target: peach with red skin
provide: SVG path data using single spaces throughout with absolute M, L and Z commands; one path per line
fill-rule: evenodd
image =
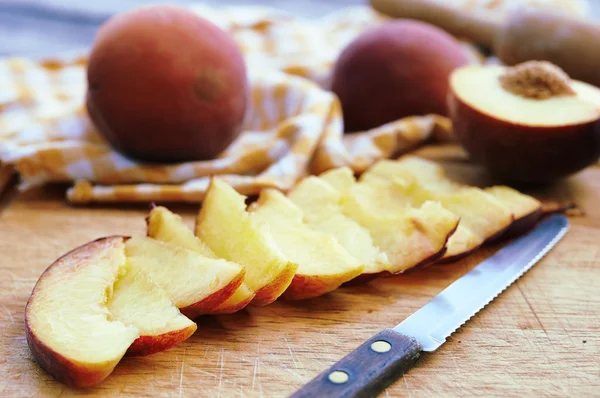
M 63 255 L 49 266 L 40 277 L 34 288 L 25 308 L 25 334 L 31 353 L 38 364 L 57 380 L 73 387 L 89 387 L 99 383 L 107 377 L 124 355 L 142 356 L 168 349 L 189 338 L 197 328 L 196 324 L 183 316 L 170 301 L 164 292 L 141 272 L 128 265 L 124 254 L 125 242 L 130 238 L 122 236 L 110 236 L 86 243 Z M 161 319 L 158 323 L 151 319 L 153 315 Z M 143 316 L 145 309 L 149 316 Z M 152 315 L 147 312 L 152 309 Z
M 565 121 L 555 120 L 551 123 L 541 123 L 538 116 L 535 121 L 526 120 L 524 116 L 514 117 L 512 121 L 505 115 L 499 115 L 493 104 L 465 100 L 466 89 L 459 80 L 459 76 L 470 72 L 468 67 L 463 70 L 457 70 L 450 79 L 452 88 L 449 95 L 449 108 L 455 134 L 475 162 L 484 166 L 494 176 L 503 181 L 521 184 L 547 184 L 577 172 L 595 162 L 600 155 L 600 90 L 581 82 L 571 82 L 578 92 L 573 100 L 571 95 L 563 96 L 564 99 L 531 99 L 532 103 L 538 100 L 540 113 L 543 108 L 546 116 L 556 115 L 562 112 L 565 116 Z M 581 107 L 587 110 L 578 121 L 572 108 L 566 111 L 562 101 L 574 101 L 581 97 L 579 90 L 584 90 L 588 93 L 586 97 L 581 99 Z M 505 110 L 508 101 L 514 101 L 515 94 L 505 91 L 496 89 L 489 95 L 496 97 Z M 494 73 L 490 72 L 489 80 L 497 78 Z M 476 69 L 493 67 L 477 67 L 473 73 L 479 73 Z M 598 114 L 593 115 L 595 106 Z M 514 109 L 515 115 L 520 110 Z
M 391 277 L 403 274 L 411 273 L 417 271 L 435 264 L 444 263 L 450 263 L 459 260 L 463 256 L 458 256 L 443 258 L 447 251 L 447 244 L 450 237 L 456 230 L 456 228 L 449 233 L 443 248 L 441 250 L 420 262 L 413 267 L 404 271 L 393 273 L 388 271 L 384 271 L 373 274 L 363 274 L 345 284 L 347 286 L 359 285 L 360 284 L 367 283 L 379 277 Z M 465 254 L 465 256 L 471 253 L 471 252 Z M 457 223 L 455 227 L 459 227 Z
M 364 33 L 348 45 L 339 56 L 334 67 L 331 89 L 340 99 L 344 116 L 345 131 L 350 132 L 366 130 L 411 115 L 437 114 L 447 115 L 447 106 L 448 76 L 452 70 L 469 62 L 469 58 L 457 40 L 439 28 L 422 22 L 406 20 L 399 20 L 385 23 Z
M 147 230 L 147 236 L 161 241 L 174 244 L 196 252 L 206 257 L 213 258 L 217 258 L 213 251 L 209 249 L 207 245 L 195 236 L 191 230 L 184 223 L 180 216 L 161 206 L 152 205 L 150 213 L 146 218 Z M 216 300 L 216 306 L 210 307 L 204 302 L 202 313 L 207 314 L 220 314 L 237 312 L 249 304 L 255 296 L 255 292 L 247 286 L 245 282 L 241 281 L 243 274 L 240 274 L 240 283 L 234 284 L 232 283 L 226 287 L 227 291 L 223 296 L 228 295 L 227 299 Z M 191 317 L 194 315 L 186 314 Z
M 153 336 L 139 336 L 128 349 L 126 353 L 127 356 L 145 356 L 161 352 L 173 347 L 181 342 L 186 340 L 193 335 L 197 328 L 195 327 L 189 327 L 191 328 L 173 331 Z
M 245 308 L 254 300 L 255 294 L 253 294 L 245 297 L 243 300 L 235 302 L 236 303 L 231 305 L 227 302 L 220 306 L 211 310 L 210 315 L 215 315 L 232 314 L 240 311 Z
M 339 283 L 339 278 L 326 276 L 315 277 L 311 275 L 300 275 L 296 274 L 293 278 L 292 282 L 286 291 L 281 295 L 284 299 L 292 301 L 312 298 L 331 292 L 331 286 L 334 284 Z
M 344 284 L 344 286 L 352 286 L 364 284 L 381 277 L 391 277 L 403 274 L 411 273 L 422 269 L 438 263 L 448 263 L 456 261 L 461 258 L 451 257 L 442 260 L 447 251 L 447 247 L 445 244 L 442 249 L 428 258 L 423 260 L 412 268 L 397 273 L 393 273 L 388 271 L 384 271 L 372 274 L 363 274 Z M 448 238 L 452 235 L 450 234 Z
M 29 324 L 25 321 L 25 333 L 28 346 L 37 364 L 57 380 L 69 386 L 83 388 L 94 386 L 101 382 L 112 373 L 114 367 L 109 367 L 97 369 L 93 369 L 69 359 L 53 350 L 33 333 Z
M 171 162 L 207 159 L 213 158 L 225 149 L 239 134 L 246 110 L 248 85 L 244 60 L 239 48 L 228 34 L 215 25 L 183 8 L 161 5 L 140 8 L 114 16 L 99 29 L 89 60 L 87 72 L 88 83 L 87 104 L 88 113 L 100 132 L 114 148 L 131 157 L 148 161 Z
M 493 243 L 497 241 L 512 238 L 525 233 L 534 227 L 542 216 L 542 203 L 534 197 L 521 193 L 507 186 L 493 186 L 484 189 L 486 192 L 492 195 L 510 210 L 513 216 L 513 222 L 505 232 L 498 236 L 493 240 L 488 239 L 487 243 Z
M 486 243 L 494 243 L 499 240 L 510 239 L 524 234 L 535 227 L 535 226 L 542 217 L 542 207 L 522 217 L 515 219 L 508 229 L 500 236 L 494 241 L 488 242 Z
M 545 128 L 543 132 L 537 127 L 522 125 L 518 126 L 496 119 L 454 100 L 450 104 L 454 131 L 470 154 L 473 160 L 484 165 L 493 174 L 504 181 L 531 183 L 548 183 L 579 171 L 596 161 L 600 155 L 600 125 L 598 121 L 577 125 Z
M 47 295 L 44 290 L 49 285 L 48 281 L 54 278 L 63 286 L 67 285 L 64 281 L 63 275 L 70 275 L 82 267 L 87 267 L 89 262 L 104 258 L 108 253 L 122 245 L 123 238 L 117 235 L 98 239 L 76 248 L 63 255 L 48 267 L 39 278 L 26 305 L 24 318 L 26 339 L 31 353 L 36 362 L 47 372 L 57 380 L 69 386 L 81 388 L 93 386 L 101 382 L 111 373 L 125 351 L 115 352 L 113 357 L 104 361 L 95 362 L 90 357 L 89 362 L 74 358 L 60 352 L 62 347 L 58 347 L 56 343 L 47 336 L 41 336 L 37 319 L 42 319 L 49 315 L 40 313 L 40 309 Z M 115 273 L 114 267 L 110 270 Z
M 250 303 L 255 306 L 265 306 L 276 300 L 288 287 L 296 273 L 298 265 L 291 262 L 284 256 L 276 245 L 268 229 L 254 215 L 247 212 L 246 198 L 225 182 L 217 178 L 212 178 L 201 208 L 196 219 L 195 235 L 202 241 L 218 256 L 228 260 L 237 262 L 246 270 L 245 285 L 256 294 Z M 230 311 L 232 307 L 226 306 L 226 312 Z
M 213 293 L 201 301 L 182 308 L 180 308 L 181 313 L 191 319 L 195 319 L 202 315 L 210 313 L 215 308 L 226 301 L 230 297 L 231 297 L 244 280 L 245 270 L 242 270 L 237 276 L 221 289 Z

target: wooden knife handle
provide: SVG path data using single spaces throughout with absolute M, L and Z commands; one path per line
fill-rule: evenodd
M 398 333 L 391 329 L 385 329 L 372 337 L 327 370 L 320 374 L 295 393 L 289 398 L 312 397 L 373 397 L 410 369 L 419 359 L 422 347 L 414 338 Z

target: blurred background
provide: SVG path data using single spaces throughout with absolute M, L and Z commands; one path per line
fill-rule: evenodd
M 60 0 L 0 0 L 0 56 L 14 55 L 39 56 L 81 50 L 90 46 L 97 28 L 102 22 L 115 13 L 141 5 L 162 3 L 183 4 L 197 3 L 197 0 Z M 260 4 L 288 10 L 296 14 L 309 17 L 321 15 L 344 6 L 366 4 L 369 0 L 205 0 L 200 2 L 212 5 L 253 5 Z M 600 15 L 600 0 L 589 0 L 595 17 Z
M 308 17 L 317 16 L 345 6 L 366 4 L 369 0 L 199 0 L 58 0 L 0 0 L 0 56 L 14 55 L 39 56 L 80 50 L 90 47 L 97 27 L 115 13 L 141 5 L 167 3 L 182 5 L 201 2 L 211 5 L 262 5 L 280 8 Z M 594 18 L 600 15 L 600 0 L 590 0 Z
M 0 56 L 15 55 L 40 56 L 84 49 L 90 46 L 97 28 L 101 23 L 115 13 L 145 4 L 161 4 L 168 3 L 181 5 L 201 2 L 212 5 L 253 5 L 260 4 L 288 10 L 297 14 L 309 17 L 321 15 L 344 6 L 366 4 L 367 0 L 209 0 L 202 1 L 186 0 L 72 0 L 0 0 Z

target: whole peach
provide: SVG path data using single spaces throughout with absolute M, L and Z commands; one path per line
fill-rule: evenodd
M 367 31 L 352 42 L 343 50 L 336 62 L 332 78 L 332 90 L 340 99 L 344 117 L 345 130 L 349 132 L 367 130 L 409 115 L 421 115 L 433 113 L 447 115 L 446 101 L 449 75 L 452 70 L 469 62 L 469 58 L 459 42 L 446 32 L 432 25 L 412 20 L 396 20 Z
M 215 25 L 183 8 L 161 5 L 144 7 L 120 14 L 108 20 L 99 30 L 89 60 L 87 74 L 88 83 L 87 102 L 88 113 L 102 134 L 114 148 L 131 157 L 148 161 L 173 162 L 214 158 L 238 136 L 245 113 L 248 87 L 245 63 L 239 48 L 228 34 Z

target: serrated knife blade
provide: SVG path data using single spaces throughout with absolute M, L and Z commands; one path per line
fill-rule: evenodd
M 424 351 L 430 352 L 435 350 L 445 342 L 446 338 L 472 317 L 537 263 L 566 233 L 568 229 L 568 222 L 565 216 L 555 215 L 541 222 L 537 228 L 503 248 L 468 272 L 444 290 L 428 303 L 394 328 L 395 331 L 415 338 L 422 346 Z
M 562 215 L 553 215 L 546 218 L 527 234 L 515 240 L 479 264 L 453 283 L 432 300 L 392 329 L 385 329 L 365 342 L 330 368 L 319 375 L 290 397 L 372 397 L 411 368 L 416 363 L 422 351 L 431 352 L 440 347 L 448 337 L 531 268 L 561 240 L 569 229 L 568 219 Z

